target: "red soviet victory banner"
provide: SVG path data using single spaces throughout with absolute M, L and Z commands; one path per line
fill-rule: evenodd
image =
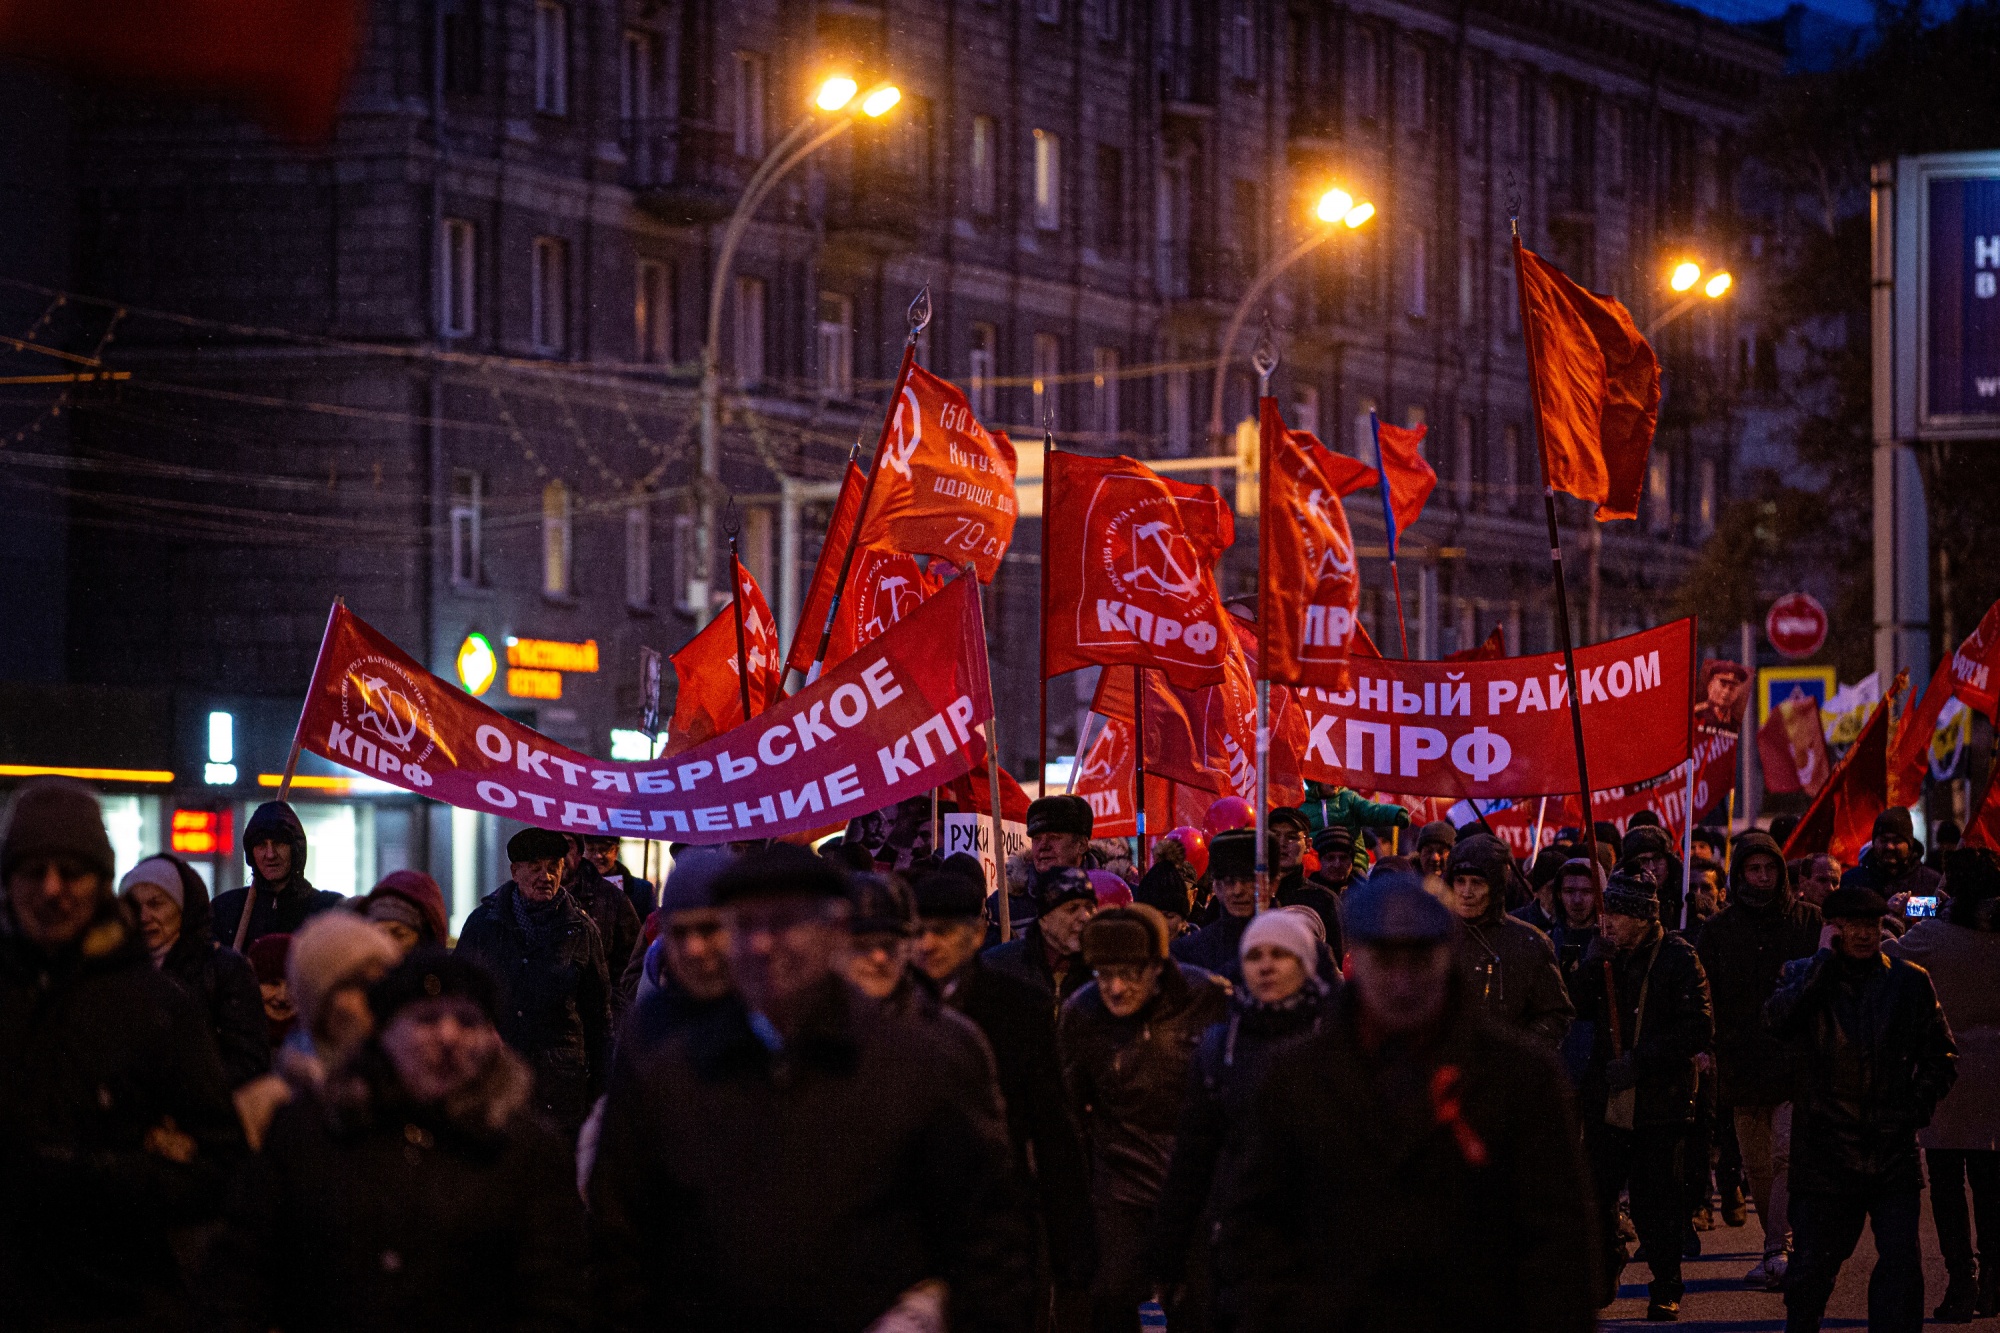
M 1831 767 L 1818 702 L 1795 687 L 1793 695 L 1772 708 L 1770 715 L 1758 732 L 1758 752 L 1767 794 L 1805 793 L 1815 796 L 1831 774 Z
M 912 363 L 896 394 L 882 448 L 875 462 L 876 482 L 860 532 L 860 545 L 885 551 L 942 556 L 955 565 L 973 564 L 982 583 L 992 581 L 1009 544 L 1017 515 L 1015 450 L 1005 434 L 990 432 L 973 418 L 967 398 L 954 386 Z
M 1658 360 L 1623 305 L 1613 298 L 1588 292 L 1516 240 L 1515 256 L 1537 411 L 1544 481 L 1550 488 L 1595 503 L 1598 521 L 1637 518 L 1661 395 Z
M 1377 482 L 1377 473 L 1356 460 L 1327 450 L 1312 434 L 1285 427 L 1273 398 L 1260 400 L 1260 562 L 1258 619 L 1269 651 L 1268 680 L 1334 686 L 1344 683 L 1338 669 L 1351 652 L 1360 588 L 1359 567 L 1342 497 Z
M 1900 673 L 1888 693 L 1882 699 L 1785 844 L 1784 853 L 1787 860 L 1823 850 L 1846 865 L 1856 864 L 1863 847 L 1871 840 L 1873 820 L 1889 804 L 1887 764 L 1889 715 L 1895 698 L 1906 682 L 1906 675 Z
M 985 636 L 975 582 L 959 578 L 864 650 L 748 723 L 658 761 L 627 763 L 599 760 L 542 736 L 431 674 L 345 608 L 336 605 L 302 712 L 299 735 L 302 748 L 410 791 L 459 807 L 554 829 L 710 844 L 809 831 L 928 792 L 968 771 L 975 728 L 992 716 Z
M 1044 518 L 1048 535 L 1044 624 L 1048 675 L 1055 675 L 1093 665 L 1130 664 L 1161 669 L 1175 684 L 1191 689 L 1220 681 L 1230 641 L 1212 567 L 1235 537 L 1232 513 L 1215 488 L 1166 480 L 1131 458 L 1092 458 L 1066 451 L 1049 455 Z
M 934 561 L 927 570 L 912 556 L 872 550 L 857 551 L 846 591 L 836 614 L 825 665 L 838 663 L 880 636 L 944 586 L 941 562 Z
M 853 461 L 849 460 L 830 516 L 825 537 L 806 593 L 785 666 L 803 674 L 810 669 L 841 572 L 866 485 L 866 473 Z
M 1567 680 L 1560 652 L 1523 657 L 1452 663 L 1356 658 L 1352 684 L 1340 690 L 1299 689 L 1309 733 L 1302 761 L 1303 777 L 1363 789 L 1477 800 L 1574 792 L 1576 777 Z M 1693 620 L 1681 620 L 1654 629 L 1575 650 L 1582 718 L 1594 782 L 1607 787 L 1633 784 L 1661 775 L 1687 759 L 1692 743 Z
M 735 605 L 720 614 L 669 658 L 678 679 L 674 713 L 668 727 L 670 750 L 677 751 L 745 722 L 741 666 L 748 663 L 751 716 L 759 715 L 782 695 L 782 673 L 775 624 L 763 594 L 740 560 L 731 557 L 737 586 Z M 741 609 L 743 650 L 740 663 L 736 616 Z

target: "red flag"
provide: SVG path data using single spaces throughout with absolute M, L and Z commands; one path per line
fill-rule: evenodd
M 973 418 L 968 400 L 955 386 L 911 363 L 897 389 L 887 428 L 875 462 L 875 490 L 862 523 L 860 541 L 863 546 L 891 552 L 940 556 L 956 565 L 973 564 L 982 583 L 991 583 L 1010 542 L 1017 514 L 1014 486 L 1017 456 L 1005 433 L 990 433 Z
M 1622 304 L 1610 297 L 1590 293 L 1516 241 L 1515 248 L 1545 482 L 1549 487 L 1594 503 L 1598 521 L 1637 518 L 1660 399 L 1659 361 Z
M 941 562 L 934 561 L 926 570 L 912 556 L 865 549 L 857 554 L 836 618 L 823 669 L 829 669 L 885 632 L 944 586 Z
M 1990 776 L 1971 819 L 1967 823 L 1962 840 L 1964 845 L 1984 848 L 2000 852 L 2000 802 L 1994 801 L 1996 783 L 1993 779 L 2000 776 L 2000 767 Z
M 1134 664 L 1161 670 L 1173 683 L 1190 690 L 1220 681 L 1231 642 L 1212 568 L 1235 535 L 1231 511 L 1214 488 L 1166 480 L 1131 458 L 1096 458 L 1060 451 L 1050 455 L 1045 490 L 1048 600 L 1044 617 L 1048 674 L 1055 675 L 1092 665 Z
M 1377 441 L 1383 477 L 1398 534 L 1406 532 L 1415 524 L 1437 483 L 1437 475 L 1421 452 L 1428 426 L 1402 427 L 1378 421 L 1376 425 Z
M 1901 673 L 1889 692 L 1878 704 L 1856 740 L 1835 769 L 1784 846 L 1786 860 L 1823 850 L 1846 865 L 1856 864 L 1861 850 L 1871 839 L 1874 818 L 1889 805 L 1887 778 L 1888 721 L 1892 703 L 1907 680 Z
M 1805 793 L 1816 795 L 1826 781 L 1831 769 L 1818 702 L 1796 688 L 1792 696 L 1776 705 L 1758 732 L 1759 758 L 1767 794 Z
M 825 628 L 827 615 L 852 536 L 866 486 L 866 474 L 850 459 L 829 520 L 825 538 L 807 590 L 786 663 L 787 669 L 804 673 L 809 670 Z
M 970 771 L 941 788 L 941 794 L 957 803 L 960 811 L 991 817 L 992 803 L 984 736 L 975 731 L 967 747 L 972 753 L 973 762 Z M 1011 774 L 1001 767 L 1000 776 L 1003 821 L 1025 822 L 1030 801 L 1024 790 Z
M 1914 805 L 1922 796 L 1924 779 L 1928 771 L 1930 747 L 1944 705 L 1953 695 L 1954 654 L 1942 660 L 1921 698 L 1905 709 L 1889 751 L 1888 764 L 1889 795 L 1894 804 Z
M 1260 400 L 1260 558 L 1258 624 L 1264 628 L 1269 654 L 1268 679 L 1287 683 L 1337 686 L 1345 678 L 1340 667 L 1351 651 L 1360 589 L 1359 568 L 1342 496 L 1376 483 L 1378 475 L 1359 461 L 1327 450 L 1311 433 L 1286 429 L 1273 398 Z
M 1106 838 L 1128 837 L 1137 834 L 1133 803 L 1134 753 L 1131 729 L 1126 722 L 1107 718 L 1087 753 L 1073 792 L 1092 806 L 1094 836 Z M 1180 782 L 1150 770 L 1146 782 L 1149 841 L 1156 841 L 1164 832 L 1181 825 L 1200 825 L 1202 816 L 1216 793 Z
M 1971 635 L 1966 638 L 1951 659 L 1955 696 L 1969 708 L 1986 715 L 1990 721 L 2000 720 L 2000 680 L 1995 679 L 1995 668 L 2000 666 L 2000 600 L 1989 608 Z
M 669 732 L 670 751 L 700 743 L 745 722 L 737 636 L 737 609 L 724 610 L 670 658 L 679 682 Z M 737 602 L 742 618 L 744 657 L 749 667 L 749 695 L 752 716 L 758 715 L 782 698 L 782 673 L 775 624 L 762 593 L 740 560 L 731 560 L 738 581 Z
M 1475 647 L 1444 655 L 1443 661 L 1475 661 L 1500 659 L 1507 656 L 1504 628 L 1497 625 L 1482 643 Z

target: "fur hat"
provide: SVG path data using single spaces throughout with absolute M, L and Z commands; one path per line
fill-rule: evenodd
M 1168 938 L 1165 920 L 1150 907 L 1135 904 L 1106 910 L 1092 916 L 1082 929 L 1081 946 L 1085 965 L 1093 969 L 1106 966 L 1138 966 L 1165 961 L 1168 955 Z
M 1031 803 L 1027 812 L 1026 831 L 1030 837 L 1043 833 L 1068 833 L 1089 838 L 1094 825 L 1094 815 L 1088 801 L 1079 796 L 1061 794 L 1040 797 Z

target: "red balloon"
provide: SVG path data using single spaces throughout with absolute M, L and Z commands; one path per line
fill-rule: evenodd
M 1231 795 L 1220 798 L 1211 804 L 1204 815 L 1203 830 L 1211 838 L 1223 832 L 1241 828 L 1255 827 L 1255 810 L 1248 801 L 1240 797 Z
M 1100 909 L 1129 905 L 1134 901 L 1131 886 L 1121 877 L 1114 872 L 1103 869 L 1089 869 L 1086 874 L 1096 894 L 1096 906 Z
M 1209 859 L 1208 838 L 1202 831 L 1191 826 L 1179 826 L 1163 836 L 1162 841 L 1173 840 L 1181 846 L 1185 854 L 1185 859 L 1197 878 L 1206 873 Z

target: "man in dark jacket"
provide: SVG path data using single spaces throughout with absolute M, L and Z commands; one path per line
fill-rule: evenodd
M 1337 960 L 1342 954 L 1343 946 L 1338 897 L 1331 889 L 1306 877 L 1304 871 L 1305 856 L 1310 848 L 1310 826 L 1306 815 L 1298 809 L 1280 808 L 1269 814 L 1268 827 L 1274 844 L 1269 862 L 1273 905 L 1283 907 L 1298 906 L 1308 908 L 1320 917 L 1326 944 L 1331 957 Z
M 0 1325 L 20 1330 L 87 1329 L 95 1333 L 176 1333 L 196 1327 L 175 1250 L 175 1240 L 218 1219 L 227 1182 L 243 1156 L 242 1134 L 206 1018 L 187 994 L 155 968 L 112 894 L 114 861 L 95 796 L 74 781 L 41 778 L 16 793 L 0 854 L 0 881 L 7 891 L 0 912 L 0 1256 Z
M 597 926 L 604 951 L 608 973 L 613 978 L 622 978 L 641 934 L 643 920 L 621 889 L 603 877 L 594 861 L 585 856 L 582 839 L 575 835 L 565 835 L 566 847 L 563 887 Z M 614 1013 L 622 1013 L 622 1000 L 613 997 Z
M 1082 928 L 1096 908 L 1096 891 L 1084 871 L 1071 867 L 1058 867 L 1035 875 L 1036 918 L 1020 938 L 992 946 L 982 955 L 992 969 L 1037 987 L 1049 1001 L 1052 1013 L 1089 980 L 1079 952 Z
M 1134 905 L 1098 913 L 1084 930 L 1084 958 L 1095 979 L 1064 1004 L 1056 1036 L 1068 1095 L 1089 1152 L 1099 1265 L 1092 1297 L 1092 1333 L 1134 1333 L 1139 1327 L 1138 1307 L 1151 1292 L 1142 1246 L 1168 1170 L 1195 1044 L 1203 1030 L 1226 1015 L 1230 986 L 1216 975 L 1169 959 L 1164 923 L 1152 909 Z M 1201 1319 L 1199 1310 L 1182 1315 L 1170 1307 L 1167 1319 Z
M 232 1198 L 228 1227 L 216 1247 L 205 1286 L 218 1308 L 215 1326 L 225 1333 L 341 1333 L 362 1329 L 480 1333 L 504 1329 L 583 1330 L 589 1326 L 586 1235 L 569 1144 L 533 1111 L 533 1075 L 494 1031 L 494 983 L 478 964 L 431 947 L 417 950 L 370 988 L 368 1000 L 379 1030 L 318 1095 L 308 1093 L 282 1108 Z
M 1460 922 L 1454 945 L 1471 997 L 1500 1022 L 1528 1033 L 1553 1051 L 1560 1045 L 1573 1013 L 1549 938 L 1534 927 L 1507 915 L 1504 907 L 1513 863 L 1505 844 L 1490 834 L 1474 834 L 1458 841 L 1448 862 L 1446 903 Z
M 1786 866 L 1777 843 L 1759 829 L 1738 835 L 1730 862 L 1730 903 L 1705 924 L 1697 948 L 1711 991 L 1717 1036 L 1715 1054 L 1719 1102 L 1731 1115 L 1764 1236 L 1764 1256 L 1744 1280 L 1774 1290 L 1782 1289 L 1790 1245 L 1787 1172 L 1791 1138 L 1792 1094 L 1798 1071 L 1797 1060 L 1762 1024 L 1761 1015 L 1787 961 L 1811 956 L 1818 948 L 1822 922 L 1819 910 L 1798 900 L 1788 882 Z
M 293 808 L 282 800 L 260 804 L 243 829 L 242 844 L 251 875 L 250 885 L 218 894 L 212 905 L 212 928 L 218 942 L 241 951 L 266 934 L 295 933 L 311 915 L 340 906 L 345 900 L 340 893 L 315 889 L 305 876 L 308 848 L 303 825 Z M 247 927 L 243 920 L 246 903 L 250 904 Z
M 1426 824 L 1417 835 L 1416 852 L 1418 871 L 1425 876 L 1443 876 L 1448 865 L 1450 856 L 1458 837 L 1456 829 L 1447 821 L 1439 820 Z
M 1806 1058 L 1795 1096 L 1790 1182 L 1796 1252 L 1786 1289 L 1787 1333 L 1816 1333 L 1840 1269 L 1858 1241 L 1864 1219 L 1871 1224 L 1878 1258 L 1869 1285 L 1869 1333 L 1916 1333 L 1923 1323 L 1924 1279 L 1918 1242 L 1921 1180 L 1916 1132 L 1926 1126 L 1955 1079 L 1956 1046 L 1927 973 L 1918 965 L 1882 954 L 1883 898 L 1866 887 L 1843 886 L 1828 896 L 1821 910 L 1835 932 L 1832 946 L 1787 966 L 1779 988 L 1763 1009 L 1770 1032 L 1803 1048 Z
M 1354 831 L 1344 824 L 1335 824 L 1316 833 L 1312 840 L 1313 849 L 1320 859 L 1320 868 L 1310 878 L 1312 882 L 1339 897 L 1356 881 L 1356 841 Z
M 1081 1143 L 1066 1100 L 1056 1048 L 1054 1018 L 1043 992 L 1031 984 L 996 970 L 979 954 L 986 927 L 983 879 L 958 864 L 956 856 L 914 886 L 918 924 L 914 945 L 914 964 L 935 983 L 943 1001 L 978 1026 L 989 1043 L 997 1069 L 1021 1196 L 1034 1201 L 1046 1248 L 1048 1279 L 1065 1310 L 1090 1283 L 1094 1262 L 1088 1179 Z
M 1653 880 L 1659 899 L 1661 924 L 1668 930 L 1680 930 L 1683 917 L 1683 863 L 1670 835 L 1660 826 L 1635 824 L 1627 830 L 1622 845 L 1621 867 L 1645 874 Z
M 610 836 L 585 835 L 580 839 L 583 856 L 607 882 L 624 893 L 642 924 L 657 906 L 655 885 L 627 868 L 620 858 L 621 839 Z
M 209 922 L 210 906 L 206 886 L 197 873 L 176 857 L 162 854 L 140 862 L 121 881 L 118 889 L 139 923 L 141 939 L 157 966 L 191 995 L 207 1018 L 232 1090 L 268 1071 L 271 1061 L 268 1027 L 257 977 L 247 957 L 215 942 Z
M 1032 1253 L 1010 1170 L 1005 1128 L 992 1116 L 990 1089 L 965 1075 L 926 1020 L 895 1015 L 857 995 L 835 972 L 848 907 L 843 875 L 803 849 L 779 845 L 738 859 L 715 881 L 714 897 L 726 916 L 738 999 L 696 1025 L 661 1037 L 632 1026 L 621 1042 L 589 1189 L 602 1327 L 614 1332 L 671 1327 L 689 1333 L 764 1333 L 865 1328 L 905 1300 L 938 1311 L 934 1281 L 945 1283 L 948 1327 L 970 1333 L 1021 1329 L 1029 1322 Z
M 1259 908 L 1254 866 L 1256 842 L 1253 830 L 1239 829 L 1218 834 L 1210 843 L 1209 878 L 1220 913 L 1212 922 L 1171 942 L 1171 955 L 1176 960 L 1222 976 L 1237 970 L 1240 938 Z
M 1599 1248 L 1575 1120 L 1564 1081 L 1544 1044 L 1491 1019 L 1469 998 L 1450 943 L 1457 932 L 1451 914 L 1411 875 L 1390 875 L 1356 886 L 1343 904 L 1350 946 L 1349 979 L 1319 1031 L 1278 1050 L 1256 1098 L 1239 1202 L 1225 1225 L 1250 1263 L 1244 1286 L 1243 1333 L 1334 1333 L 1346 1330 L 1451 1333 L 1471 1326 L 1503 1333 L 1583 1333 L 1592 1328 Z
M 1594 1039 L 1578 1097 L 1593 1174 L 1605 1255 L 1605 1281 L 1600 1304 L 1614 1301 L 1625 1256 L 1616 1225 L 1619 1194 L 1629 1183 L 1633 1218 L 1652 1270 L 1647 1319 L 1656 1322 L 1677 1320 L 1683 1290 L 1681 1267 L 1685 1215 L 1682 1151 L 1693 1118 L 1696 1058 L 1712 1041 L 1712 1019 L 1706 983 L 1692 946 L 1662 928 L 1659 898 L 1650 878 L 1621 871 L 1611 877 L 1604 893 L 1605 933 L 1592 941 L 1571 986 L 1579 1026 L 1590 1025 Z M 1607 992 L 1606 965 L 1615 980 L 1615 998 Z
M 1940 873 L 1923 862 L 1923 844 L 1915 838 L 1910 810 L 1892 805 L 1878 814 L 1874 822 L 1870 844 L 1855 867 L 1842 876 L 1841 885 L 1869 888 L 1886 900 L 1899 895 L 1936 896 L 1942 881 Z
M 534 1072 L 539 1108 L 573 1139 L 606 1081 L 610 1036 L 610 985 L 600 936 L 593 921 L 561 885 L 569 844 L 563 834 L 529 827 L 516 834 L 507 845 L 513 878 L 484 899 L 467 919 L 459 937 L 458 951 L 485 964 L 498 983 L 500 998 L 497 1027 L 504 1040 L 528 1061 Z

